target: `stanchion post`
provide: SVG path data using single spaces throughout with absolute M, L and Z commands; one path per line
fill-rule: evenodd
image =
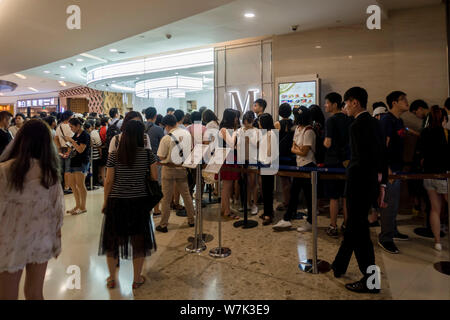
M 222 246 L 222 219 L 221 210 L 218 210 L 219 214 L 218 227 L 218 247 L 210 250 L 209 255 L 216 258 L 223 258 L 227 257 L 231 254 L 231 250 L 229 248 L 223 247 Z M 219 204 L 221 204 L 221 178 L 220 171 L 219 169 L 218 178 L 218 188 L 219 200 Z
M 312 171 L 311 174 L 312 196 L 312 233 L 313 241 L 312 245 L 313 255 L 313 273 L 318 275 L 317 260 L 317 206 L 317 175 L 318 175 L 317 171 Z
M 449 259 L 446 261 L 441 261 L 434 264 L 434 268 L 439 272 L 450 276 L 450 229 L 447 235 L 449 248 L 448 247 L 449 255 Z M 449 224 L 449 228 L 450 226 L 450 177 L 447 177 L 447 186 L 448 204 L 447 202 L 448 208 L 448 212 L 449 218 L 448 216 Z M 450 171 L 447 171 L 447 175 L 450 174 Z
M 93 190 L 93 147 L 91 142 L 90 147 L 90 190 Z

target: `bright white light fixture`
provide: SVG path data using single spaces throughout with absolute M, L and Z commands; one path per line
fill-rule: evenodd
M 58 81 L 61 86 L 65 87 L 68 85 L 63 81 Z
M 210 48 L 194 51 L 184 52 L 180 53 L 130 61 L 98 67 L 87 72 L 87 84 L 98 81 L 119 77 L 136 76 L 158 72 L 212 65 L 214 64 L 214 50 Z
M 243 15 L 247 18 L 251 18 L 255 17 L 255 14 L 250 12 L 246 13 Z
M 14 75 L 19 78 L 22 79 L 27 79 L 27 77 L 21 74 L 19 74 L 15 73 Z
M 117 52 L 118 52 L 118 50 L 114 48 L 110 48 L 112 49 L 109 49 L 109 51 L 114 53 Z
M 51 73 L 51 71 L 45 70 L 44 73 L 49 74 Z
M 79 58 L 75 59 L 79 62 L 83 62 L 85 60 L 80 58 Z
M 100 61 L 105 63 L 108 62 L 108 61 L 99 57 L 86 53 L 83 53 L 79 55 L 82 56 L 92 59 Z
M 135 90 L 134 88 L 130 87 L 123 86 L 115 84 L 112 84 L 111 87 L 115 89 L 123 91 L 134 92 Z
M 149 79 L 137 82 L 135 90 L 136 96 L 144 98 L 153 97 L 156 95 L 159 97 L 167 98 L 174 97 L 184 97 L 186 91 L 198 91 L 203 89 L 203 80 L 200 78 L 185 77 L 179 76 L 173 76 L 175 77 L 170 77 L 153 79 Z
M 323 47 L 319 45 L 316 45 L 315 48 L 317 49 L 321 49 Z
M 65 79 L 65 77 L 63 76 L 59 77 L 62 79 Z
M 61 65 L 60 68 L 65 69 L 67 67 L 65 65 Z
M 28 89 L 35 92 L 40 92 L 38 90 L 32 87 L 28 87 Z
M 208 71 L 197 72 L 197 74 L 206 75 L 214 74 L 214 71 L 212 70 Z

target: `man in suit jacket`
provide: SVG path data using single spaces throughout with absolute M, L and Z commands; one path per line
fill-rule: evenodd
M 366 111 L 368 96 L 366 90 L 359 87 L 355 87 L 348 90 L 344 96 L 346 112 L 355 119 L 350 127 L 351 160 L 347 168 L 346 192 L 348 216 L 347 227 L 344 233 L 344 238 L 332 266 L 335 277 L 339 277 L 345 273 L 354 251 L 360 269 L 363 275 L 362 279 L 354 283 L 347 284 L 346 288 L 351 291 L 363 293 L 379 293 L 379 288 L 370 289 L 367 285 L 367 280 L 371 274 L 366 273 L 369 266 L 375 265 L 375 257 L 369 229 L 368 214 L 372 205 L 378 200 L 380 206 L 384 206 L 384 190 L 387 177 L 387 169 L 384 159 L 384 146 L 382 133 L 378 121 Z

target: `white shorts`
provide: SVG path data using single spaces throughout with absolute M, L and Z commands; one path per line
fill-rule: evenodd
M 433 179 L 424 179 L 424 188 L 427 190 L 434 190 L 439 194 L 447 194 L 448 190 L 447 189 L 447 180 Z

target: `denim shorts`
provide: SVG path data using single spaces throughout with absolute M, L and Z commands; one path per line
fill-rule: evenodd
M 65 173 L 69 173 L 70 171 L 70 160 L 69 158 L 63 159 L 65 158 L 61 158 L 62 162 L 62 166 L 64 170 Z
M 89 161 L 88 163 L 82 164 L 81 167 L 69 167 L 67 172 L 70 173 L 80 172 L 84 174 L 87 174 L 89 171 Z
M 424 186 L 426 190 L 434 190 L 439 194 L 447 194 L 448 190 L 447 189 L 447 180 L 435 179 L 424 179 Z

